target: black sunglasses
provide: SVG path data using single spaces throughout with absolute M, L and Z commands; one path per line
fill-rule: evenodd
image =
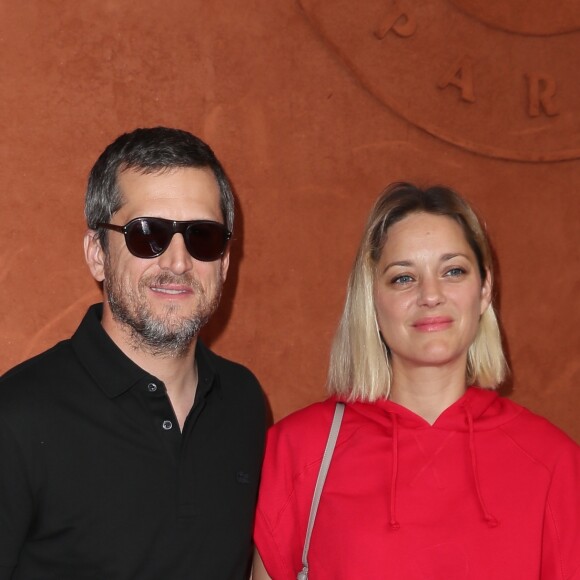
M 102 223 L 98 223 L 97 227 L 103 228 L 123 233 L 128 250 L 135 256 L 141 258 L 155 258 L 167 250 L 174 234 L 179 233 L 183 235 L 187 250 L 196 260 L 208 262 L 217 260 L 224 254 L 228 241 L 231 237 L 231 233 L 224 224 L 209 220 L 175 221 L 153 217 L 139 217 L 130 221 L 124 226 Z

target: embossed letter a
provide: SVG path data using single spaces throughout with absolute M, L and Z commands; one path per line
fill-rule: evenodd
M 475 103 L 475 99 L 473 83 L 473 60 L 468 56 L 464 56 L 459 59 L 446 71 L 437 84 L 438 88 L 443 89 L 450 85 L 452 85 L 460 89 L 462 100 L 471 103 Z

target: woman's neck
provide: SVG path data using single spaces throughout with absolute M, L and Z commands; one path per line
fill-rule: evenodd
M 398 404 L 412 411 L 426 420 L 429 424 L 433 424 L 443 411 L 460 399 L 466 391 L 465 376 L 465 368 L 456 369 L 430 368 L 414 369 L 410 372 L 404 369 L 393 367 L 393 373 L 394 379 L 389 398 Z

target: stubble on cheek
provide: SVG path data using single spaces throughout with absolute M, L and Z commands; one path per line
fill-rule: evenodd
M 141 278 L 135 287 L 127 279 L 122 280 L 108 264 L 104 286 L 108 302 L 114 319 L 120 324 L 133 347 L 139 350 L 145 350 L 157 356 L 180 357 L 187 353 L 192 342 L 202 328 L 207 322 L 219 304 L 223 284 L 220 270 L 213 286 L 209 287 L 209 294 L 198 279 L 189 274 L 179 276 L 166 272 Z M 181 304 L 169 303 L 159 312 L 154 312 L 150 300 L 150 287 L 165 284 L 185 285 L 191 289 L 195 298 L 191 313 L 183 313 Z

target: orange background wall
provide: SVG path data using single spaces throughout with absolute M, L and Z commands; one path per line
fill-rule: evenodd
M 448 184 L 466 195 L 485 218 L 499 261 L 500 309 L 513 373 L 508 395 L 552 419 L 580 442 L 579 284 L 580 84 L 580 7 L 576 2 L 530 0 L 348 0 L 138 0 L 30 0 L 18 2 L 0 2 L 0 196 L 0 308 L 0 372 L 73 333 L 87 306 L 100 298 L 82 257 L 83 195 L 87 173 L 101 150 L 119 134 L 139 126 L 167 125 L 188 129 L 208 141 L 225 165 L 236 186 L 239 204 L 233 267 L 221 311 L 204 334 L 218 352 L 249 365 L 262 381 L 276 419 L 323 396 L 329 346 L 343 303 L 346 280 L 370 205 L 383 188 L 393 180 Z

